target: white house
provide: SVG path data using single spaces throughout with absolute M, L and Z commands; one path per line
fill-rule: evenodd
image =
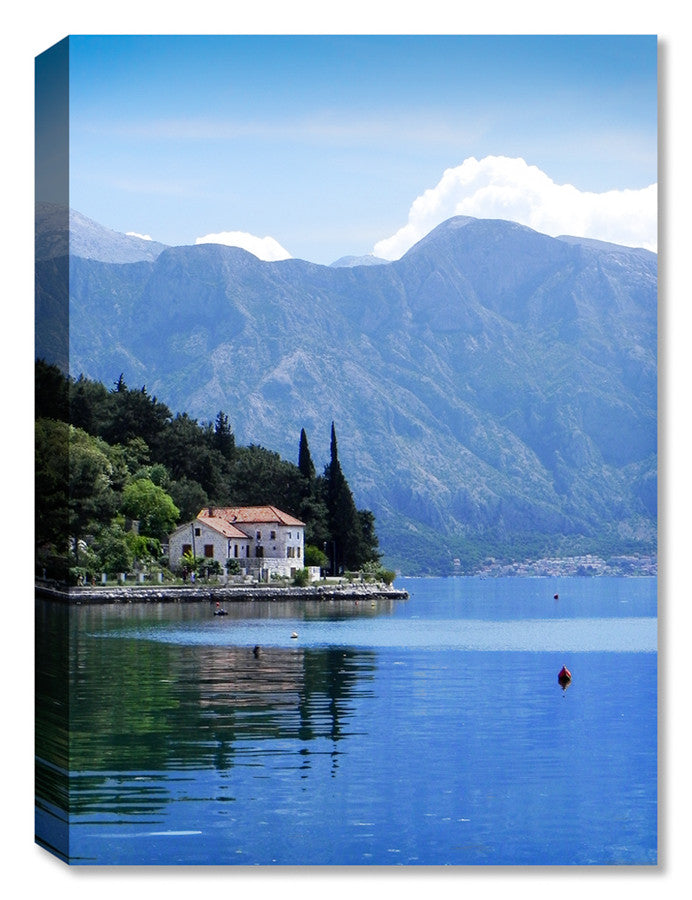
M 169 555 L 171 567 L 176 568 L 185 553 L 218 561 L 224 570 L 229 560 L 236 561 L 241 571 L 265 580 L 274 574 L 291 577 L 304 566 L 304 523 L 272 506 L 252 507 L 206 507 L 200 511 L 196 519 L 178 527 L 169 537 Z

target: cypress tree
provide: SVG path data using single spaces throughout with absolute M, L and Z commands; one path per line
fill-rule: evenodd
M 306 433 L 304 428 L 301 429 L 298 463 L 298 466 L 301 473 L 311 484 L 315 480 L 316 471 L 311 456 Z
M 335 428 L 332 421 L 331 448 L 330 464 L 325 468 L 325 476 L 327 483 L 327 504 L 331 537 L 335 544 L 334 553 L 337 570 L 358 568 L 362 562 L 360 557 L 363 541 L 361 520 L 355 505 L 352 493 L 340 466 Z

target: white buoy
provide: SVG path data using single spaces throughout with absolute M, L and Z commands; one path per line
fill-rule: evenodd
M 299 635 L 295 632 L 294 631 L 291 635 L 292 640 L 293 639 L 296 639 L 298 636 Z

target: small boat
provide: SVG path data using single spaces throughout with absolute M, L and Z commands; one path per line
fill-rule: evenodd
M 214 615 L 217 616 L 223 616 L 228 614 L 226 610 L 222 608 L 221 609 L 220 603 L 217 602 L 216 607 L 214 611 Z
M 294 631 L 291 635 L 291 639 L 296 639 L 298 638 L 298 634 L 295 632 Z
M 558 674 L 558 682 L 564 687 L 570 683 L 572 678 L 571 672 L 564 665 Z

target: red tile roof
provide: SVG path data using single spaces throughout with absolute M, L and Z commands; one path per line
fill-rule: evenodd
M 216 520 L 221 520 L 232 526 L 235 522 L 246 524 L 265 524 L 274 523 L 293 526 L 305 526 L 302 521 L 272 506 L 257 506 L 253 507 L 206 507 L 201 510 L 197 518 L 210 522 Z
M 229 538 L 234 538 L 247 540 L 248 536 L 233 525 L 228 522 L 223 518 L 216 516 L 212 517 L 204 516 L 204 524 Z

